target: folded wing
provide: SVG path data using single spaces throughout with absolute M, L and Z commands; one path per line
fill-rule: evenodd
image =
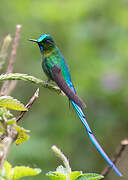
M 74 101 L 77 105 L 81 107 L 82 108 L 87 106 L 82 102 L 82 101 L 71 89 L 66 82 L 61 73 L 61 68 L 56 65 L 54 65 L 51 69 L 53 74 L 54 80 L 63 92 L 66 94 L 69 99 L 69 100 Z

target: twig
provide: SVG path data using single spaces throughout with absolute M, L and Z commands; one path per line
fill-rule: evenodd
M 14 40 L 11 53 L 9 62 L 6 72 L 6 74 L 12 73 L 13 71 L 15 59 L 16 52 L 18 45 L 19 38 L 21 27 L 21 25 L 17 25 L 16 27 L 16 31 Z M 3 95 L 7 94 L 7 90 L 9 85 L 9 82 L 7 81 L 3 83 L 1 90 L 1 95 Z
M 18 44 L 20 32 L 22 26 L 21 25 L 17 25 L 16 27 L 16 31 L 13 45 L 10 58 L 8 67 L 7 68 L 7 72 L 5 73 L 12 73 L 13 71 L 15 59 L 17 47 L 18 47 Z
M 29 109 L 36 99 L 38 98 L 39 94 L 39 88 L 38 88 L 31 99 L 30 99 L 28 103 L 25 107 L 27 108 L 28 111 Z M 16 122 L 18 122 L 24 115 L 27 111 L 22 111 L 18 116 L 16 119 Z
M 7 92 L 7 95 L 10 95 L 11 93 L 15 88 L 18 82 L 17 80 L 14 80 L 10 82 Z
M 10 148 L 15 140 L 16 140 L 17 136 L 17 132 L 15 128 L 13 127 L 9 128 L 7 130 L 7 135 L 2 141 L 3 148 L 1 149 L 0 156 L 0 170 L 3 166 L 4 162 L 6 159 L 9 152 Z M 28 111 L 34 102 L 38 97 L 39 92 L 39 88 L 38 88 L 32 97 L 29 101 L 27 105 L 26 106 L 28 109 Z M 20 114 L 16 119 L 18 121 L 24 116 L 25 112 L 24 112 Z
M 115 164 L 119 158 L 120 158 L 126 147 L 127 144 L 128 146 L 128 139 L 123 140 L 121 141 L 121 145 L 119 149 L 117 149 L 113 158 L 112 157 L 112 162 Z M 107 176 L 111 169 L 110 165 L 109 167 L 108 165 L 101 173 L 104 177 Z

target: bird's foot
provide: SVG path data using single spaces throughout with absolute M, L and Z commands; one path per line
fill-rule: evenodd
M 45 81 L 45 86 L 47 87 L 49 84 L 50 80 L 48 79 L 49 80 Z

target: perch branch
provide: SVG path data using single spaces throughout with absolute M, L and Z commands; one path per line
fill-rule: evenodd
M 121 141 L 121 145 L 119 149 L 117 149 L 113 158 L 112 157 L 112 162 L 115 164 L 119 158 L 120 158 L 126 147 L 127 144 L 128 146 L 128 139 L 123 140 Z M 108 165 L 101 173 L 104 177 L 107 176 L 111 169 L 110 165 L 109 167 Z
M 0 75 L 0 82 L 7 80 L 21 80 L 28 81 L 32 83 L 40 85 L 45 88 L 47 88 L 54 91 L 59 94 L 64 95 L 64 94 L 60 89 L 60 88 L 49 83 L 47 83 L 44 81 L 39 79 L 32 76 L 30 76 L 26 74 L 15 73 L 11 73 L 9 74 L 4 74 Z

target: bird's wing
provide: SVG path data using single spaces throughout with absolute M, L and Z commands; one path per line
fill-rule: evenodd
M 55 65 L 51 68 L 53 74 L 54 80 L 62 91 L 66 94 L 69 99 L 70 100 L 74 101 L 77 105 L 81 107 L 82 108 L 87 106 L 82 102 L 82 101 L 71 89 L 68 85 L 63 77 L 61 72 L 61 68 L 59 66 Z

